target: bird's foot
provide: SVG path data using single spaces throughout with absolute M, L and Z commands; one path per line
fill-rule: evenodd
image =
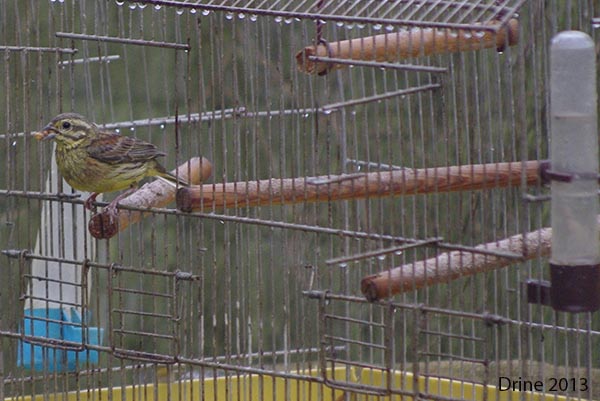
M 115 219 L 118 217 L 118 213 L 117 206 L 119 200 L 115 198 L 109 205 L 104 208 L 103 213 L 104 214 L 108 215 L 111 219 Z
M 132 193 L 135 192 L 136 188 L 132 187 L 120 194 L 106 206 L 105 211 L 107 213 L 115 217 L 119 216 L 118 215 L 117 204 L 118 206 L 119 202 L 128 196 Z
M 85 200 L 84 205 L 85 209 L 92 211 L 92 210 L 95 211 L 96 210 L 96 206 L 93 203 L 95 202 L 96 198 L 98 195 L 98 193 L 93 193 Z

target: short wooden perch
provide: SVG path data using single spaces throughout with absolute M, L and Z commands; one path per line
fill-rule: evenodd
M 296 54 L 297 65 L 299 70 L 306 73 L 324 75 L 331 70 L 348 67 L 344 64 L 313 60 L 309 57 L 330 58 L 383 62 L 394 62 L 402 59 L 439 54 L 478 50 L 488 48 L 495 48 L 500 51 L 517 43 L 519 38 L 519 21 L 511 18 L 506 25 L 501 27 L 495 32 L 488 30 L 444 29 L 420 28 L 368 37 L 329 43 L 320 43 L 315 46 L 307 46 Z M 492 27 L 498 27 L 500 22 L 494 21 L 481 26 Z
M 440 283 L 444 283 L 464 277 L 505 267 L 515 263 L 514 259 L 499 256 L 465 251 L 453 251 L 440 254 L 429 259 L 407 264 L 363 278 L 361 282 L 361 291 L 370 302 L 387 298 L 400 293 L 414 290 Z M 480 245 L 475 247 L 484 251 L 508 252 L 521 255 L 525 261 L 540 256 L 548 256 L 551 250 L 552 228 L 542 228 L 524 235 L 516 235 L 502 240 Z
M 119 205 L 130 206 L 139 208 L 164 207 L 173 201 L 175 197 L 175 187 L 161 180 L 155 180 L 146 184 L 126 198 L 119 202 Z M 101 239 L 105 239 L 110 238 L 130 225 L 139 221 L 151 213 L 147 212 L 119 209 L 118 219 L 111 218 L 104 210 L 92 216 L 88 225 L 89 232 L 96 238 Z M 206 158 L 194 157 L 174 170 L 170 172 L 186 180 L 192 184 L 199 184 L 208 179 L 212 172 L 212 165 Z
M 178 209 L 187 212 L 238 207 L 265 206 L 313 202 L 320 202 L 400 195 L 411 195 L 457 191 L 479 190 L 521 185 L 521 175 L 524 168 L 528 186 L 538 183 L 541 161 L 528 161 L 526 162 L 510 162 L 418 169 L 409 169 L 353 174 L 285 179 L 268 179 L 259 181 L 210 184 L 181 188 L 177 192 L 176 201 Z

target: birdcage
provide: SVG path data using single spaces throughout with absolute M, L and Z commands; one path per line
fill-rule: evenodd
M 515 400 L 599 399 L 600 389 L 600 343 L 597 209 L 598 175 L 596 73 L 600 4 L 596 1 L 455 0 L 333 1 L 73 0 L 27 1 L 0 0 L 0 153 L 0 246 L 2 250 L 0 399 L 11 400 Z

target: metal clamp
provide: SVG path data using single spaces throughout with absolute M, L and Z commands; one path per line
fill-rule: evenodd
M 585 312 L 593 312 L 600 309 L 600 264 L 567 266 L 550 263 L 551 282 L 540 280 L 528 280 L 525 284 L 525 291 L 528 303 L 539 304 L 547 306 L 551 306 L 554 310 L 574 313 Z
M 544 161 L 540 162 L 539 172 L 541 181 L 544 185 L 549 185 L 552 181 L 565 182 L 571 182 L 574 180 L 579 179 L 598 180 L 600 183 L 600 176 L 596 173 L 579 173 L 564 171 L 556 171 L 551 168 L 551 163 L 548 159 Z

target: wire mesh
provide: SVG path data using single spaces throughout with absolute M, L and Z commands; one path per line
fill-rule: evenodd
M 1 398 L 44 397 L 62 393 L 66 398 L 215 399 L 407 399 L 456 400 L 492 398 L 501 377 L 544 382 L 543 396 L 598 397 L 600 328 L 594 313 L 571 315 L 527 302 L 525 281 L 547 278 L 549 197 L 537 174 L 548 153 L 548 64 L 550 39 L 560 30 L 579 29 L 597 38 L 598 1 L 552 2 L 514 0 L 432 1 L 196 1 L 150 0 L 13 2 L 0 0 L 0 151 L 3 156 L 0 177 L 0 241 L 4 278 L 0 284 Z M 186 161 L 201 156 L 202 185 L 168 193 L 161 204 L 122 202 L 114 235 L 97 238 L 97 224 L 113 224 L 83 208 L 85 196 L 58 178 L 51 142 L 36 142 L 31 135 L 62 111 L 77 111 L 103 128 L 151 142 L 168 155 L 160 163 L 187 176 L 198 174 Z M 387 283 L 393 275 L 401 284 L 381 287 L 370 299 L 364 283 Z M 552 380 L 568 379 L 567 388 L 551 389 Z M 167 193 L 167 187 L 148 190 L 150 184 L 137 192 Z

